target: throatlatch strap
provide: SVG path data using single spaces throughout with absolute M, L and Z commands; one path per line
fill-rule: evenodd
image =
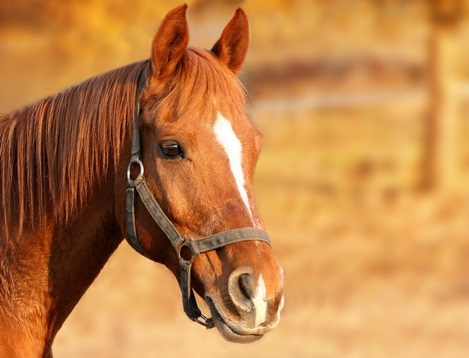
M 136 194 L 134 189 L 136 188 L 130 187 L 126 191 L 126 213 L 127 231 L 129 239 L 133 248 L 143 256 L 148 257 L 145 252 L 140 243 L 137 236 L 135 224 L 135 198 Z

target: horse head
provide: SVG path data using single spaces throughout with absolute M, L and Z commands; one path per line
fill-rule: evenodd
M 180 235 L 194 241 L 212 235 L 242 228 L 264 229 L 255 202 L 253 187 L 254 170 L 262 145 L 262 135 L 254 126 L 247 115 L 245 93 L 236 76 L 240 70 L 246 55 L 249 39 L 248 21 L 243 11 L 238 9 L 211 50 L 203 50 L 188 47 L 188 27 L 186 19 L 186 4 L 167 14 L 156 33 L 152 46 L 151 57 L 144 72 L 144 84 L 138 94 L 139 116 L 138 128 L 141 146 L 140 160 L 145 170 L 146 186 L 166 216 Z M 276 259 L 268 242 L 252 237 L 201 253 L 190 262 L 189 277 L 192 286 L 208 305 L 214 324 L 227 341 L 250 342 L 258 339 L 278 324 L 283 303 L 283 272 Z M 135 209 L 135 224 L 141 251 L 148 257 L 167 266 L 181 282 L 180 257 L 163 231 L 145 207 L 137 203 Z

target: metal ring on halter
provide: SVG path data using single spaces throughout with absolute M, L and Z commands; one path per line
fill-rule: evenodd
M 143 177 L 144 172 L 144 168 L 143 164 L 140 159 L 133 159 L 129 164 L 127 170 L 127 179 L 129 183 L 133 182 L 138 179 L 138 178 Z M 139 167 L 139 172 L 136 178 L 135 179 L 131 178 L 131 172 L 132 168 L 134 165 L 138 165 Z
M 176 249 L 179 261 L 187 265 L 190 265 L 198 254 L 193 252 L 191 244 L 192 239 L 186 236 L 181 236 L 184 240 L 181 245 L 179 245 Z M 187 255 L 190 254 L 190 257 Z

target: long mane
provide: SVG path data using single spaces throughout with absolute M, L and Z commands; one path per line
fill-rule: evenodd
M 139 74 L 146 66 L 147 62 L 138 62 L 93 78 L 50 97 L 6 115 L 0 116 L 0 202 L 2 206 L 3 216 L 0 226 L 4 226 L 3 233 L 8 236 L 8 228 L 17 226 L 20 233 L 26 225 L 43 225 L 51 215 L 57 220 L 66 220 L 86 201 L 89 190 L 112 167 L 116 168 L 125 136 L 131 128 L 134 114 L 136 91 Z

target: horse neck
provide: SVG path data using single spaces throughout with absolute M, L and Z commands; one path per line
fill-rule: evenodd
M 54 323 L 56 332 L 79 300 L 97 276 L 104 265 L 123 239 L 123 235 L 115 218 L 114 207 L 112 200 L 114 196 L 112 181 L 105 181 L 95 189 L 92 195 L 93 199 L 80 211 L 76 218 L 63 228 L 54 232 L 51 238 L 51 256 L 49 262 L 49 282 L 50 294 L 53 304 L 49 313 L 50 317 Z
M 130 153 L 130 134 L 127 130 L 127 120 L 133 117 L 133 106 L 128 104 L 135 102 L 135 88 L 138 76 L 146 64 L 142 62 L 114 71 L 31 106 L 0 118 L 0 139 L 9 144 L 0 145 L 0 158 L 19 158 L 20 149 L 28 148 L 29 158 L 27 168 L 15 176 L 0 176 L 0 188 L 7 189 L 10 184 L 13 188 L 10 197 L 15 199 L 19 186 L 27 191 L 20 200 L 11 200 L 9 212 L 13 213 L 6 224 L 0 220 L 0 326 L 12 329 L 0 329 L 0 358 L 4 341 L 20 341 L 19 336 L 32 337 L 38 347 L 51 341 L 73 308 L 96 277 L 112 253 L 123 239 L 123 234 L 117 222 L 115 206 L 125 213 L 125 203 L 115 203 L 114 188 L 122 186 L 125 191 L 125 184 L 115 182 L 115 169 L 122 177 L 127 165 L 118 153 Z M 16 229 L 19 234 L 5 235 L 4 231 Z M 37 162 L 37 158 L 45 154 L 47 158 L 42 164 Z M 65 123 L 75 123 L 78 127 L 63 127 Z M 113 113 L 118 113 L 123 122 L 117 121 Z M 95 97 L 106 98 L 108 101 L 94 101 Z M 14 338 L 7 336 L 10 332 L 18 333 Z M 42 132 L 41 141 L 33 137 Z M 21 221 L 15 214 L 24 212 Z M 79 116 L 76 121 L 70 121 L 71 116 Z M 28 175 L 35 171 L 35 178 Z M 31 224 L 39 216 L 37 224 Z M 26 127 L 22 121 L 28 119 Z M 120 86 L 112 86 L 117 81 Z M 103 133 L 110 136 L 99 137 Z
M 66 225 L 49 224 L 39 230 L 26 232 L 9 245 L 13 251 L 13 256 L 8 258 L 10 264 L 6 276 L 12 285 L 4 296 L 0 295 L 0 324 L 11 329 L 0 330 L 0 346 L 3 340 L 15 342 L 22 341 L 22 337 L 26 337 L 23 346 L 41 347 L 46 353 L 56 333 L 79 300 L 96 277 L 108 259 L 122 240 L 122 234 L 115 218 L 113 198 L 114 184 L 111 175 L 94 188 L 88 201 Z M 6 262 L 0 258 L 0 278 Z M 15 334 L 14 338 L 8 338 L 8 334 Z M 0 355 L 2 357 L 2 347 L 0 347 Z

